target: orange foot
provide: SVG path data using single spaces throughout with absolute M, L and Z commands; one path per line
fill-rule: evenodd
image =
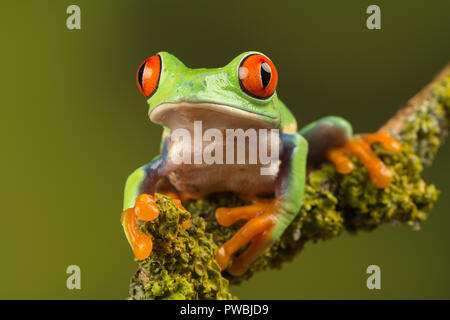
M 401 151 L 401 146 L 399 142 L 393 138 L 386 132 L 369 134 L 354 138 L 349 140 L 341 147 L 329 150 L 326 156 L 336 167 L 337 171 L 342 174 L 348 174 L 354 169 L 354 165 L 347 156 L 347 154 L 354 155 L 359 159 L 368 170 L 371 180 L 377 188 L 385 188 L 390 185 L 392 179 L 392 175 L 381 160 L 374 154 L 370 146 L 372 144 L 377 142 L 382 143 L 385 148 L 392 151 Z
M 253 204 L 245 206 L 230 208 L 221 207 L 216 210 L 216 218 L 219 224 L 223 226 L 229 226 L 242 219 L 249 221 L 237 231 L 235 235 L 218 249 L 215 258 L 221 269 L 223 270 L 227 268 L 232 255 L 250 241 L 252 241 L 249 247 L 244 252 L 234 259 L 232 266 L 228 268 L 229 273 L 236 276 L 245 273 L 249 265 L 268 245 L 271 239 L 271 233 L 278 218 L 275 210 L 277 206 L 277 199 L 260 199 L 254 198 L 250 200 Z
M 146 194 L 142 194 L 137 197 L 134 208 L 130 208 L 123 212 L 121 216 L 121 223 L 125 228 L 127 237 L 131 245 L 136 258 L 139 260 L 144 260 L 149 256 L 152 250 L 152 241 L 149 236 L 139 231 L 136 220 L 136 217 L 143 221 L 151 221 L 157 218 L 159 214 L 159 210 L 154 200 L 153 196 Z

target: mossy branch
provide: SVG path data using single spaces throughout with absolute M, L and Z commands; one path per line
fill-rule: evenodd
M 426 184 L 421 177 L 422 165 L 430 165 L 437 151 L 448 134 L 450 119 L 450 64 L 432 82 L 406 103 L 379 131 L 388 131 L 402 142 L 403 150 L 399 152 L 390 152 L 378 145 L 374 145 L 374 151 L 393 172 L 392 184 L 387 189 L 377 189 L 371 182 L 366 168 L 354 158 L 355 170 L 349 175 L 338 174 L 333 166 L 327 163 L 309 172 L 301 211 L 276 243 L 254 262 L 243 276 L 233 277 L 225 272 L 221 273 L 214 259 L 214 254 L 218 247 L 231 237 L 241 225 L 226 228 L 216 224 L 214 212 L 217 207 L 244 205 L 243 201 L 233 194 L 215 194 L 203 199 L 184 203 L 187 211 L 178 208 L 168 197 L 157 195 L 157 203 L 161 212 L 157 220 L 140 225 L 141 230 L 153 238 L 154 248 L 150 257 L 139 263 L 139 268 L 131 282 L 130 294 L 132 299 L 233 299 L 228 287 L 229 282 L 238 283 L 250 277 L 256 272 L 271 268 L 280 268 L 283 263 L 290 260 L 299 253 L 307 242 L 331 239 L 346 231 L 354 234 L 360 231 L 369 231 L 384 223 L 407 224 L 417 229 L 427 217 L 438 197 L 438 192 L 434 186 Z M 186 223 L 189 218 L 191 223 L 190 228 Z

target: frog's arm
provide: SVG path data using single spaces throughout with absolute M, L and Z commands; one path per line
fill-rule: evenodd
M 125 186 L 124 197 L 123 210 L 134 207 L 136 198 L 141 194 L 145 192 L 146 193 L 153 194 L 157 182 L 166 175 L 167 140 L 166 129 L 163 134 L 163 137 L 161 145 L 161 155 L 156 156 L 151 162 L 135 170 L 128 178 Z
M 124 199 L 123 210 L 134 207 L 136 198 L 143 193 L 153 194 L 155 187 L 156 183 L 164 176 L 165 166 L 165 160 L 163 156 L 159 155 L 147 164 L 135 170 L 128 178 L 126 182 L 124 193 Z
M 244 219 L 249 220 L 243 227 L 239 229 L 233 237 L 220 247 L 216 254 L 216 260 L 222 269 L 227 268 L 231 256 L 237 251 L 251 241 L 250 245 L 244 252 L 234 259 L 233 264 L 228 270 L 232 275 L 242 275 L 248 268 L 249 264 L 261 254 L 278 239 L 300 210 L 302 202 L 306 170 L 307 142 L 300 134 L 281 134 L 281 140 L 283 147 L 280 170 L 278 174 L 274 199 L 253 199 L 251 205 L 232 208 L 218 208 L 216 212 L 217 221 L 224 226 L 228 226 L 239 220 Z
M 307 140 L 310 147 L 308 158 L 308 165 L 314 165 L 320 163 L 326 158 L 336 165 L 336 170 L 342 174 L 348 174 L 353 170 L 354 166 L 353 162 L 348 157 L 348 155 L 353 155 L 357 157 L 368 170 L 371 180 L 377 188 L 385 188 L 391 183 L 392 175 L 381 160 L 375 155 L 370 147 L 371 143 L 382 143 L 385 148 L 392 151 L 401 151 L 401 145 L 386 132 L 381 132 L 353 137 L 353 131 L 351 126 L 346 120 L 333 116 L 329 116 L 312 123 L 301 130 L 300 133 Z
M 280 203 L 280 214 L 272 234 L 272 241 L 278 239 L 286 228 L 301 209 L 306 175 L 306 166 L 308 150 L 308 143 L 300 134 L 282 134 L 281 136 L 283 147 L 282 160 L 275 193 L 275 197 Z
M 139 231 L 136 220 L 136 217 L 144 221 L 149 221 L 154 219 L 159 215 L 159 211 L 155 203 L 152 195 L 154 192 L 156 184 L 160 179 L 166 175 L 166 158 L 167 152 L 166 143 L 166 139 L 163 138 L 162 150 L 162 154 L 156 157 L 149 163 L 135 170 L 128 178 L 125 186 L 123 212 L 121 218 L 121 222 L 127 239 L 130 244 L 137 259 L 142 260 L 148 257 L 152 250 L 152 241 L 149 236 Z
M 297 132 L 297 122 L 294 116 L 290 110 L 290 109 L 286 107 L 282 101 L 278 100 L 278 103 L 280 107 L 281 132 L 285 134 L 296 134 Z
M 353 131 L 349 122 L 342 118 L 334 116 L 328 116 L 330 117 L 325 117 L 306 126 L 299 132 L 308 142 L 309 147 L 308 158 L 308 165 L 315 164 L 324 160 L 327 151 L 334 148 L 341 146 L 352 137 Z

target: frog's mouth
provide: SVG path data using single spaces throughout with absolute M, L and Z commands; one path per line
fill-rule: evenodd
M 150 121 L 161 124 L 171 129 L 182 128 L 192 129 L 195 121 L 201 121 L 204 128 L 215 128 L 219 129 L 234 128 L 240 128 L 244 129 L 249 128 L 279 128 L 279 119 L 260 113 L 251 112 L 227 105 L 205 102 L 187 102 L 163 103 L 155 107 L 150 113 Z

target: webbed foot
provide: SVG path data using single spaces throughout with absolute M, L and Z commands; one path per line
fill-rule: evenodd
M 327 159 L 335 165 L 338 172 L 342 174 L 348 174 L 354 169 L 354 165 L 347 155 L 353 155 L 357 157 L 369 171 L 369 175 L 372 181 L 377 188 L 385 188 L 390 185 L 392 178 L 392 173 L 386 167 L 382 161 L 375 155 L 370 146 L 374 143 L 381 143 L 386 149 L 397 152 L 402 150 L 400 143 L 385 132 L 378 133 L 369 134 L 347 140 L 344 145 L 338 148 L 330 149 L 326 154 Z
M 278 214 L 276 210 L 278 202 L 276 198 L 268 199 L 261 199 L 253 198 L 250 205 L 231 208 L 227 208 L 221 207 L 216 210 L 216 218 L 219 224 L 225 226 L 229 226 L 242 219 L 249 221 L 237 231 L 235 235 L 221 246 L 216 253 L 216 260 L 222 270 L 227 268 L 232 255 L 251 241 L 250 245 L 244 252 L 234 259 L 233 263 L 228 269 L 229 273 L 236 276 L 246 272 L 250 263 L 261 254 L 271 241 L 271 233 L 278 219 Z
M 150 255 L 153 245 L 151 238 L 147 235 L 138 230 L 138 226 L 136 221 L 136 217 L 143 221 L 151 221 L 157 218 L 159 214 L 159 210 L 154 200 L 153 196 L 146 194 L 142 194 L 137 197 L 134 208 L 130 208 L 124 211 L 121 216 L 121 223 L 125 230 L 126 235 L 132 247 L 135 257 L 139 260 L 144 260 Z

